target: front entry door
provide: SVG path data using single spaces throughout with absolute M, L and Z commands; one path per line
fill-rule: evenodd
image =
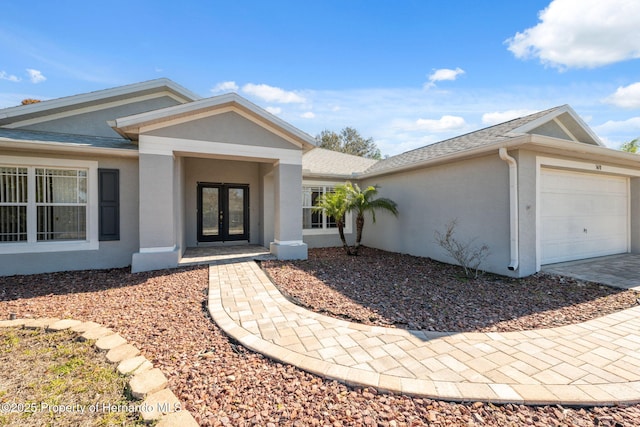
M 238 184 L 226 184 L 198 183 L 198 242 L 249 240 L 249 186 Z

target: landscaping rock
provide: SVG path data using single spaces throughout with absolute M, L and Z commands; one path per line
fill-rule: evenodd
M 15 319 L 11 320 L 4 320 L 0 321 L 0 328 L 8 327 L 23 327 L 26 321 L 26 319 Z
M 0 318 L 8 318 L 11 312 L 18 316 L 72 318 L 98 322 L 116 331 L 131 344 L 137 347 L 165 373 L 171 389 L 198 422 L 191 425 L 214 426 L 226 425 L 335 426 L 393 425 L 402 426 L 518 426 L 523 425 L 544 426 L 640 426 L 640 405 L 559 409 L 555 406 L 500 405 L 444 402 L 430 399 L 378 393 L 368 399 L 363 396 L 364 390 L 317 377 L 285 364 L 275 362 L 231 342 L 211 320 L 203 309 L 208 289 L 208 270 L 205 266 L 189 268 L 131 274 L 129 268 L 70 272 L 0 278 Z M 585 308 L 582 314 L 572 308 L 570 289 L 553 277 L 537 276 L 523 280 L 485 276 L 479 282 L 459 280 L 456 269 L 427 259 L 387 253 L 364 248 L 359 257 L 345 257 L 340 249 L 310 250 L 308 263 L 315 268 L 318 281 L 309 282 L 305 289 L 323 298 L 328 289 L 319 285 L 335 286 L 330 279 L 337 269 L 354 268 L 342 271 L 344 288 L 351 284 L 362 309 L 370 309 L 382 324 L 393 319 L 380 313 L 393 313 L 393 304 L 403 300 L 396 311 L 409 318 L 439 301 L 444 312 L 420 314 L 423 322 L 433 318 L 433 329 L 447 330 L 461 322 L 463 329 L 476 330 L 493 326 L 490 319 L 497 317 L 495 309 L 513 313 L 516 318 L 495 325 L 525 328 L 557 321 L 552 318 L 563 311 L 568 315 L 561 321 L 580 321 L 581 317 L 602 315 L 623 308 L 620 302 L 626 291 L 604 288 L 601 292 L 576 293 L 577 302 Z M 545 320 L 544 304 L 537 302 L 548 291 L 556 307 Z M 282 264 L 283 276 L 289 268 L 294 278 L 303 265 Z M 182 410 L 160 421 L 159 425 L 188 415 Z M 342 314 L 354 316 L 355 310 L 348 307 Z M 452 298 L 446 297 L 447 286 L 452 286 Z M 232 383 L 225 380 L 231 374 L 237 378 Z M 325 307 L 327 311 L 337 310 L 333 305 Z M 371 299 L 377 300 L 377 307 L 371 306 Z M 183 427 L 182 420 L 172 425 Z M 515 303 L 515 308 L 501 306 Z M 430 288 L 420 291 L 421 284 Z
M 178 399 L 172 391 L 168 389 L 164 389 L 148 395 L 141 406 L 145 408 L 152 408 L 148 411 L 140 412 L 144 421 L 148 422 L 156 420 L 165 415 L 181 411 L 181 405 Z
M 106 358 L 113 363 L 120 362 L 133 358 L 141 352 L 136 347 L 130 344 L 126 343 L 107 351 Z M 129 373 L 129 371 L 123 373 Z
M 131 379 L 129 383 L 132 395 L 136 398 L 143 399 L 149 394 L 162 390 L 167 386 L 168 380 L 159 368 L 154 368 L 135 375 Z
M 47 329 L 51 331 L 59 331 L 68 329 L 79 325 L 83 323 L 82 322 L 78 320 L 72 319 L 62 319 L 50 325 L 49 325 Z
M 76 326 L 71 327 L 70 329 L 75 332 L 83 333 L 90 329 L 97 328 L 95 327 L 100 327 L 101 325 L 95 322 L 89 321 L 87 322 L 83 322 Z
M 98 349 L 102 350 L 109 350 L 127 343 L 127 341 L 118 334 L 107 335 L 103 336 L 98 339 L 95 344 Z
M 136 356 L 134 357 L 123 359 L 117 368 L 118 372 L 124 375 L 132 373 L 140 367 L 143 363 L 149 361 L 143 356 L 134 355 Z M 130 346 L 134 348 L 136 347 Z
M 198 427 L 199 425 L 194 418 L 189 412 L 185 411 L 181 411 L 179 412 L 175 412 L 163 417 L 156 425 L 156 427 Z
M 48 328 L 51 324 L 55 323 L 60 320 L 56 318 L 38 318 L 36 319 L 26 319 L 24 323 L 24 328 L 31 329 L 44 329 Z
M 103 326 L 99 326 L 86 330 L 81 336 L 80 334 L 80 339 L 85 340 L 96 340 L 102 337 L 114 334 L 113 330 L 110 329 Z
M 326 315 L 370 325 L 443 332 L 503 332 L 555 327 L 578 323 L 634 306 L 640 293 L 542 273 L 519 279 L 487 274 L 474 278 L 465 278 L 461 267 L 435 261 L 431 259 L 364 248 L 358 257 L 347 256 L 335 248 L 313 249 L 313 256 L 304 261 L 263 261 L 262 266 L 280 290 L 301 306 Z

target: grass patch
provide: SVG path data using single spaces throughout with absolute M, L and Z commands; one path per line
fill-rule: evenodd
M 129 408 L 141 403 L 132 400 L 127 389 L 127 377 L 120 375 L 90 341 L 79 341 L 76 334 L 69 331 L 63 331 L 52 333 L 35 330 L 9 328 L 0 330 L 0 366 L 11 368 L 0 370 L 0 425 L 17 426 L 81 426 L 144 425 L 137 413 L 130 411 L 115 411 L 107 409 L 112 407 Z

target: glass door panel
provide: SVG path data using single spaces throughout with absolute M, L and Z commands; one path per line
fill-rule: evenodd
M 216 187 L 203 187 L 201 190 L 202 206 L 201 210 L 202 220 L 202 230 L 201 234 L 204 236 L 220 236 L 220 196 L 219 198 L 220 189 Z
M 245 235 L 245 188 L 228 188 L 228 234 L 231 236 Z

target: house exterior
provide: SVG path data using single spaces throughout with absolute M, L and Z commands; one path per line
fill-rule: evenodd
M 169 80 L 162 79 L 0 110 L 0 274 L 5 275 L 67 270 L 131 266 L 133 272 L 175 267 L 188 247 L 250 243 L 266 246 L 280 259 L 305 259 L 308 247 L 340 245 L 333 219 L 311 209 L 317 198 L 346 180 L 379 187 L 380 195 L 398 202 L 399 218 L 381 212 L 375 224 L 368 222 L 362 243 L 370 247 L 452 261 L 434 241 L 434 234 L 456 219 L 456 238 L 488 245 L 490 253 L 482 269 L 519 278 L 537 272 L 544 264 L 640 250 L 640 161 L 636 155 L 608 149 L 569 106 L 561 106 L 378 161 L 315 148 L 313 138 L 236 94 L 229 94 L 203 99 Z M 347 216 L 347 238 L 354 240 L 354 220 Z

